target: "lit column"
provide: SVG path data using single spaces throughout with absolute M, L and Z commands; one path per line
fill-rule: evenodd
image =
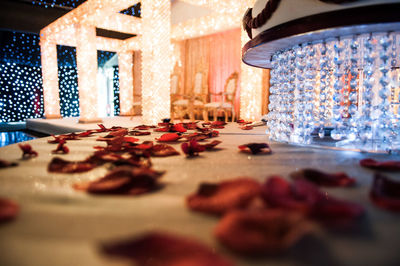
M 98 65 L 97 60 L 96 37 L 96 30 L 94 26 L 90 26 L 79 24 L 77 24 L 77 45 L 76 50 L 78 77 L 78 85 L 80 104 L 80 116 L 79 123 L 91 123 L 100 121 L 98 117 L 98 102 L 97 79 L 97 73 Z
M 143 31 L 142 40 L 142 106 L 143 122 L 147 124 L 155 124 L 163 118 L 170 118 L 170 83 L 171 63 L 172 53 L 170 47 L 170 37 L 171 27 L 170 23 L 171 9 L 171 1 L 161 0 L 141 0 L 142 29 Z
M 130 115 L 133 113 L 131 112 L 133 105 L 133 100 L 134 102 L 133 96 L 134 92 L 133 81 L 133 51 L 119 51 L 118 54 L 119 74 L 120 96 L 120 115 Z
M 58 74 L 57 51 L 56 43 L 55 43 L 47 39 L 42 32 L 40 41 L 41 51 L 42 73 L 43 86 L 44 102 L 44 114 L 46 118 L 61 118 L 60 113 L 58 81 Z
M 245 120 L 254 121 L 261 119 L 262 113 L 262 101 L 265 101 L 267 99 L 262 99 L 262 69 L 248 66 L 241 62 L 241 76 L 240 99 L 240 118 Z M 243 47 L 249 40 L 246 32 L 242 30 L 241 35 L 241 47 Z

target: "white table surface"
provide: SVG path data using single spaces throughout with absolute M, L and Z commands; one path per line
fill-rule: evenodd
M 155 230 L 176 233 L 196 239 L 232 259 L 239 265 L 400 265 L 400 215 L 374 207 L 369 199 L 368 194 L 374 171 L 362 168 L 357 164 L 360 159 L 370 157 L 378 159 L 400 159 L 399 156 L 382 155 L 308 148 L 276 143 L 272 143 L 273 155 L 256 156 L 238 153 L 238 145 L 253 142 L 266 142 L 265 127 L 260 127 L 250 131 L 239 130 L 236 124 L 229 124 L 226 129 L 220 130 L 221 150 L 203 153 L 198 158 L 188 159 L 183 155 L 178 144 L 173 144 L 182 155 L 164 158 L 152 158 L 154 169 L 167 171 L 162 178 L 165 188 L 157 192 L 137 197 L 121 196 L 94 196 L 73 189 L 71 185 L 79 181 L 92 180 L 104 175 L 107 171 L 105 167 L 100 167 L 87 173 L 77 174 L 47 173 L 47 165 L 54 155 L 50 153 L 56 146 L 47 143 L 48 138 L 36 139 L 28 142 L 39 152 L 39 157 L 28 160 L 19 160 L 22 154 L 17 145 L 12 145 L 0 148 L 0 158 L 19 162 L 19 167 L 0 169 L 0 195 L 17 201 L 21 208 L 18 218 L 14 221 L 0 225 L 0 265 L 18 266 L 31 265 L 131 265 L 128 260 L 107 257 L 99 252 L 99 248 L 102 243 L 133 237 L 145 232 Z M 306 167 L 310 167 L 328 171 L 344 171 L 357 179 L 357 186 L 353 188 L 333 188 L 325 190 L 335 196 L 362 204 L 366 210 L 366 215 L 360 224 L 359 229 L 353 232 L 334 232 L 321 228 L 310 237 L 281 256 L 254 259 L 237 256 L 220 246 L 211 234 L 219 219 L 193 212 L 186 208 L 184 202 L 185 196 L 196 190 L 200 182 L 207 181 L 217 181 L 243 176 L 249 176 L 260 181 L 273 174 L 279 174 L 287 178 L 290 172 Z M 68 155 L 57 155 L 70 160 L 84 159 L 93 152 L 93 146 L 105 143 L 95 141 L 96 136 L 78 141 L 68 141 L 67 146 L 71 149 Z M 161 133 L 152 133 L 152 135 L 137 137 L 143 140 L 153 140 Z M 387 174 L 393 178 L 400 180 L 400 174 Z

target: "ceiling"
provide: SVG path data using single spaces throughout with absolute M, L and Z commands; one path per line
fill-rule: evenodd
M 86 0 L 0 0 L 0 29 L 5 30 L 39 33 L 41 29 L 65 14 Z M 209 9 L 188 4 L 178 0 L 172 0 L 171 21 L 172 25 L 185 21 L 189 19 L 207 15 L 211 13 Z M 97 35 L 107 37 L 119 39 L 124 39 L 134 36 L 132 35 L 109 31 L 102 29 L 97 29 Z M 130 10 L 130 15 L 140 12 L 140 5 L 138 11 L 137 6 L 135 10 Z

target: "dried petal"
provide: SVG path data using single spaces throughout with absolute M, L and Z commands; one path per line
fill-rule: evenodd
M 18 164 L 14 162 L 10 162 L 5 160 L 1 160 L 0 158 L 0 168 L 4 168 L 11 167 L 19 165 Z
M 245 130 L 251 130 L 255 127 L 248 125 L 244 125 L 246 126 L 241 126 L 240 129 Z
M 65 147 L 66 142 L 63 138 L 58 144 L 56 149 L 51 152 L 54 153 L 61 153 L 65 154 L 69 153 L 69 149 L 66 145 Z
M 328 195 L 328 193 L 324 193 L 311 183 L 302 179 L 297 179 L 291 184 L 282 178 L 274 175 L 273 177 L 269 178 L 263 186 L 261 194 L 266 203 L 271 207 L 276 208 L 292 210 L 300 212 L 328 225 L 341 226 L 351 225 L 353 221 L 364 213 L 364 209 L 360 205 L 346 201 L 337 199 Z
M 38 155 L 38 153 L 32 149 L 31 145 L 29 144 L 18 144 L 23 153 L 22 157 L 25 158 L 37 157 Z
M 172 132 L 176 132 L 183 133 L 187 131 L 184 127 L 182 123 L 177 123 L 179 124 L 172 125 L 171 130 Z
M 331 187 L 335 187 L 342 186 L 340 187 L 353 186 L 355 183 L 355 179 L 350 177 L 345 173 L 341 172 L 329 174 L 318 170 L 312 169 L 303 169 L 296 172 L 291 173 L 290 176 L 294 179 L 305 179 L 314 183 L 318 185 Z
M 206 150 L 210 150 L 213 149 L 213 148 L 221 143 L 222 143 L 222 141 L 216 140 L 213 141 L 209 143 L 207 143 L 201 146 L 204 146 Z
M 262 254 L 272 254 L 283 251 L 294 245 L 303 237 L 311 231 L 312 227 L 302 216 L 296 213 L 292 213 L 279 210 L 266 210 L 260 211 L 236 210 L 226 214 L 221 220 L 215 229 L 214 233 L 219 242 L 236 252 L 249 255 Z
M 206 151 L 205 150 L 206 148 L 202 145 L 197 142 L 197 141 L 193 139 L 188 142 L 182 143 L 181 146 L 182 151 L 188 156 L 198 156 L 200 152 Z
M 124 142 L 127 142 L 134 143 L 138 141 L 139 141 L 139 139 L 132 137 L 126 137 L 125 135 L 124 140 Z
M 86 172 L 92 170 L 95 166 L 96 168 L 96 164 L 86 161 L 69 161 L 56 157 L 51 160 L 48 166 L 48 171 L 50 172 L 63 173 L 77 173 Z
M 197 123 L 193 122 L 188 122 L 186 123 L 182 123 L 185 128 L 189 130 L 196 130 L 197 128 Z
M 250 144 L 246 144 L 238 146 L 241 152 L 255 154 L 270 154 L 273 152 L 267 143 L 248 143 Z
M 156 144 L 158 145 L 154 145 L 151 149 L 151 155 L 157 157 L 163 157 L 170 156 L 179 155 L 179 153 L 176 149 L 169 145 L 165 144 Z
M 133 128 L 136 130 L 149 130 L 151 128 L 155 128 L 155 126 L 144 125 L 140 125 Z
M 130 130 L 129 135 L 136 136 L 140 136 L 149 135 L 152 133 L 150 132 L 146 132 L 148 131 L 143 132 L 135 130 L 132 131 L 131 132 Z
M 400 212 L 400 182 L 392 180 L 385 176 L 378 173 L 375 174 L 373 183 L 370 192 L 370 197 L 373 202 L 380 207 L 386 209 L 397 212 Z
M 147 234 L 135 239 L 107 245 L 103 246 L 103 252 L 109 255 L 123 257 L 131 259 L 135 261 L 137 265 L 156 266 L 232 266 L 233 264 L 217 254 L 211 249 L 198 242 L 191 239 L 164 233 L 156 232 Z
M 221 215 L 233 209 L 244 208 L 250 204 L 254 198 L 258 197 L 260 193 L 261 185 L 256 181 L 250 178 L 243 177 L 232 180 L 227 180 L 218 184 L 206 183 L 201 184 L 197 192 L 188 196 L 186 202 L 189 208 L 195 211 L 203 212 L 217 215 Z
M 12 220 L 17 216 L 19 211 L 19 207 L 17 203 L 8 199 L 2 198 L 0 198 L 0 223 Z
M 369 159 L 366 159 L 360 160 L 360 165 L 364 167 L 378 170 L 385 171 L 400 171 L 400 161 L 387 161 L 379 162 L 373 159 L 367 158 Z
M 192 133 L 194 134 L 183 135 L 182 137 L 186 139 L 188 141 L 192 140 L 193 139 L 197 141 L 201 141 L 206 139 L 209 138 L 206 134 L 200 133 L 201 134 L 197 133 Z
M 160 138 L 156 138 L 157 141 L 162 142 L 173 142 L 178 140 L 182 137 L 176 133 L 165 133 L 167 134 L 163 134 Z
M 94 132 L 92 130 L 88 130 L 80 133 L 78 133 L 78 137 L 90 137 Z

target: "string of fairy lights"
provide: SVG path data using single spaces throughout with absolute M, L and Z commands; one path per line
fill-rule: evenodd
M 43 90 L 40 48 L 39 43 L 40 41 L 39 34 L 15 32 L 11 31 L 0 31 L 0 122 L 13 122 L 24 121 L 30 118 L 39 118 L 44 116 Z M 76 58 L 76 48 L 72 47 L 57 45 L 58 71 L 59 87 L 61 114 L 64 117 L 75 117 L 80 115 L 79 108 L 78 82 Z M 60 8 L 58 7 L 75 8 L 86 1 L 84 0 L 33 0 L 30 4 L 45 8 Z M 113 80 L 114 88 L 114 114 L 118 115 L 120 111 L 119 100 L 119 75 L 118 68 L 115 68 Z M 106 51 L 98 51 L 98 66 L 101 67 L 116 53 Z M 120 12 L 127 15 L 140 16 L 140 3 Z

